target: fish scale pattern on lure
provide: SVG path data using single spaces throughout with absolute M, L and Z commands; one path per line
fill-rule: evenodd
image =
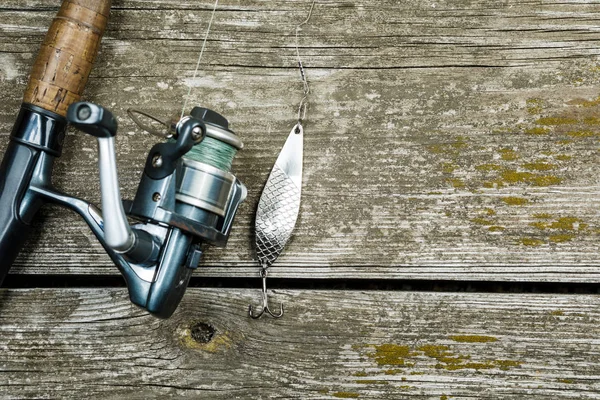
M 264 266 L 271 266 L 281 253 L 285 245 L 289 239 L 296 223 L 300 205 L 301 191 L 290 177 L 276 164 L 266 184 L 259 203 L 256 218 L 256 241 L 257 257 L 260 264 Z
M 303 147 L 303 127 L 298 123 L 292 130 L 276 162 L 268 179 L 260 199 L 257 212 L 255 225 L 256 233 L 256 247 L 258 260 L 261 266 L 268 268 L 272 265 L 281 253 L 285 245 L 290 238 L 298 217 L 300 207 L 302 179 Z

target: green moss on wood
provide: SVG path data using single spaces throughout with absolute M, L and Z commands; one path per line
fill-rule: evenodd
M 496 226 L 491 226 L 487 229 L 491 232 L 501 232 L 506 230 L 506 228 L 502 226 L 500 226 L 494 225 Z
M 553 164 L 545 162 L 531 162 L 533 163 L 528 163 L 522 164 L 522 167 L 528 170 L 535 171 L 548 171 L 557 168 L 557 166 Z
M 483 183 L 483 187 L 486 188 L 500 188 L 504 187 L 504 183 L 500 180 L 494 180 L 492 181 L 487 181 Z
M 494 342 L 498 341 L 498 339 L 492 336 L 476 335 L 454 335 L 450 337 L 453 341 L 463 343 L 483 343 Z
M 568 104 L 573 105 L 575 105 L 583 107 L 595 107 L 599 105 L 600 105 L 600 97 L 597 98 L 593 100 L 577 99 L 569 101 Z
M 494 360 L 472 361 L 470 356 L 466 355 L 457 355 L 451 352 L 448 346 L 440 345 L 424 345 L 417 348 L 425 355 L 438 361 L 435 367 L 439 369 L 445 369 L 450 371 L 466 369 L 473 369 L 477 370 L 486 369 L 492 369 L 497 368 L 503 370 L 507 370 L 511 368 L 519 366 L 521 363 L 517 361 L 509 360 Z
M 543 110 L 543 100 L 538 98 L 531 98 L 526 100 L 526 102 L 527 112 L 531 115 L 536 115 L 540 114 Z
M 506 161 L 513 161 L 519 158 L 519 157 L 518 153 L 513 150 L 509 148 L 504 148 L 499 150 L 502 159 Z
M 531 183 L 535 186 L 540 186 L 542 187 L 556 185 L 560 184 L 562 181 L 562 179 L 558 177 L 550 175 L 545 175 L 543 176 L 537 176 L 532 179 Z
M 529 225 L 541 231 L 555 231 L 548 236 L 548 241 L 552 243 L 561 243 L 571 241 L 579 234 L 585 231 L 589 225 L 579 218 L 570 216 L 561 217 L 553 221 L 548 221 L 553 217 L 549 214 L 542 214 L 534 214 L 534 218 L 539 219 L 539 221 L 530 222 Z
M 570 230 L 578 230 L 580 231 L 585 229 L 589 226 L 580 219 L 576 217 L 560 217 L 559 219 L 549 224 L 548 227 L 549 229 Z
M 531 246 L 535 247 L 543 245 L 545 242 L 542 240 L 536 238 L 532 238 L 526 237 L 525 238 L 521 238 L 517 241 L 521 244 L 527 246 Z
M 559 381 L 557 382 L 568 384 L 573 384 L 574 382 L 574 380 L 573 379 L 565 378 L 560 378 L 556 380 Z
M 489 164 L 483 164 L 475 166 L 475 169 L 479 171 L 489 172 L 494 171 L 498 171 L 502 169 L 502 166 L 497 164 L 493 164 L 487 163 Z
M 465 137 L 458 137 L 456 140 L 448 143 L 435 144 L 427 146 L 428 151 L 434 154 L 453 154 L 456 156 L 462 150 L 468 147 Z
M 510 196 L 508 197 L 503 197 L 501 200 L 505 203 L 512 206 L 523 206 L 529 204 L 529 200 L 525 198 L 519 197 Z
M 569 117 L 542 117 L 544 118 L 539 118 L 535 123 L 539 125 L 549 126 L 570 125 L 575 124 L 579 121 L 575 118 Z
M 551 129 L 544 127 L 537 126 L 539 127 L 534 127 L 526 129 L 524 133 L 528 135 L 545 135 L 549 133 Z
M 387 369 L 389 370 L 385 370 L 384 373 L 386 375 L 396 375 L 401 373 L 405 373 L 405 371 L 398 369 Z
M 442 171 L 449 174 L 453 172 L 458 168 L 458 166 L 452 163 L 443 163 L 442 166 Z
M 583 119 L 583 123 L 586 125 L 600 125 L 600 117 L 594 116 L 588 116 Z
M 568 161 L 572 159 L 572 156 L 566 155 L 564 154 L 560 154 L 553 157 L 557 160 L 562 161 Z
M 545 222 L 535 221 L 537 222 L 531 222 L 529 225 L 536 228 L 540 230 L 544 230 L 546 229 L 548 224 Z
M 449 347 L 444 345 L 422 345 L 416 349 L 423 352 L 425 356 L 438 360 L 441 364 L 436 365 L 436 368 L 445 368 L 447 369 L 453 366 L 457 366 L 464 363 L 470 356 L 455 355 L 451 352 Z
M 535 176 L 536 175 L 529 172 L 519 172 L 515 170 L 506 170 L 501 173 L 501 177 L 503 181 L 510 183 L 529 183 Z
M 522 365 L 519 361 L 499 359 L 500 360 L 472 360 L 470 355 L 459 354 L 455 354 L 449 346 L 445 345 L 438 345 L 426 344 L 413 349 L 409 346 L 393 344 L 384 344 L 380 345 L 373 345 L 375 352 L 368 354 L 368 357 L 374 359 L 379 366 L 391 366 L 411 367 L 415 365 L 419 358 L 424 356 L 437 361 L 434 368 L 445 369 L 451 371 L 465 369 L 498 369 L 505 370 Z M 480 335 L 455 335 L 450 338 L 459 343 L 491 343 L 497 341 L 496 337 Z M 395 375 L 401 373 L 405 374 L 407 370 L 399 369 L 387 369 L 383 372 L 387 375 Z M 411 374 L 423 374 L 423 372 L 416 372 Z M 405 381 L 406 377 L 401 378 Z M 414 362 L 408 362 L 409 359 Z
M 465 182 L 458 178 L 450 178 L 452 179 L 448 179 L 448 181 L 453 187 L 457 189 L 462 189 L 466 187 Z
M 472 218 L 471 221 L 472 223 L 480 225 L 489 226 L 493 225 L 495 221 L 491 221 L 487 219 L 479 217 L 475 218 Z
M 597 134 L 593 131 L 589 130 L 573 130 L 566 133 L 568 136 L 576 138 L 582 138 L 595 136 Z
M 467 142 L 468 138 L 463 136 L 458 136 L 456 140 L 452 143 L 451 144 L 452 147 L 459 150 L 466 149 L 468 146 Z
M 535 186 L 548 186 L 560 184 L 562 180 L 561 178 L 551 175 L 545 175 L 535 174 L 531 172 L 524 172 L 513 170 L 504 170 L 500 175 L 501 180 L 506 183 L 511 184 L 523 183 L 528 184 Z
M 570 241 L 575 238 L 575 235 L 571 234 L 559 234 L 555 235 L 550 235 L 548 240 L 554 243 L 561 243 Z
M 519 367 L 522 363 L 517 361 L 511 360 L 495 360 L 494 363 L 498 368 L 504 371 L 506 371 L 512 368 Z
M 409 346 L 392 344 L 384 344 L 380 345 L 375 345 L 375 353 L 373 357 L 379 366 L 389 365 L 396 366 L 406 366 L 406 358 L 410 357 L 415 354 L 411 351 Z

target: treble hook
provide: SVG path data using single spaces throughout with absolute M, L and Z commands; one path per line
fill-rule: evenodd
M 267 271 L 268 267 L 263 266 L 261 271 L 262 283 L 262 310 L 258 314 L 254 314 L 254 307 L 251 305 L 249 305 L 248 312 L 249 316 L 254 319 L 259 319 L 262 315 L 266 313 L 274 318 L 279 318 L 283 316 L 284 312 L 283 304 L 280 305 L 280 310 L 279 314 L 274 314 L 270 309 L 268 302 L 268 298 L 267 287 L 266 282 L 268 273 Z

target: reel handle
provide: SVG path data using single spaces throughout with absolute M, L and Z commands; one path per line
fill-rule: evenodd
M 132 229 L 127 220 L 121 198 L 118 179 L 114 138 L 117 134 L 118 125 L 117 121 L 111 112 L 104 108 L 95 104 L 86 102 L 77 102 L 68 107 L 67 121 L 74 127 L 81 131 L 97 138 L 98 144 L 98 161 L 100 180 L 104 238 L 104 243 L 115 252 L 125 255 L 128 260 L 140 264 L 153 261 L 158 258 L 160 247 L 156 240 L 146 232 Z
M 73 104 L 68 108 L 67 119 L 72 126 L 81 131 L 97 138 L 98 142 L 98 163 L 100 178 L 101 199 L 104 224 L 104 231 L 106 244 L 115 251 L 122 253 L 129 251 L 134 246 L 136 239 L 127 221 L 121 199 L 117 171 L 116 156 L 114 146 L 114 138 L 117 134 L 118 124 L 111 112 L 93 103 L 79 102 Z

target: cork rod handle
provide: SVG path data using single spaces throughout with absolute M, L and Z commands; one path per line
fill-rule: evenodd
M 45 38 L 32 70 L 27 88 L 24 97 L 24 102 L 29 103 L 60 115 L 65 116 L 70 104 L 79 101 L 89 76 L 92 67 L 98 53 L 101 39 L 107 24 L 112 0 L 64 0 L 60 9 Z

